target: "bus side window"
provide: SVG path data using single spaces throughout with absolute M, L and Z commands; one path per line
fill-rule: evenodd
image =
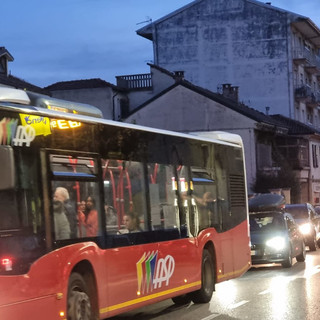
M 177 169 L 177 174 L 179 183 L 178 184 L 178 188 L 180 196 L 181 201 L 182 211 L 180 215 L 181 221 L 181 226 L 185 226 L 187 228 L 187 232 L 189 236 L 195 236 L 198 231 L 198 213 L 194 205 L 194 200 L 190 197 L 192 186 L 189 171 L 189 167 L 185 166 L 179 166 Z
M 178 215 L 178 211 L 176 196 L 176 191 L 174 179 L 174 167 L 171 165 L 167 165 L 154 163 L 152 164 L 148 164 L 148 175 L 150 199 L 151 215 L 151 224 L 153 230 L 162 229 L 167 229 L 178 228 L 179 222 Z
M 97 163 L 96 159 L 89 157 L 85 157 L 66 155 L 60 155 L 50 154 L 50 165 L 53 176 L 51 184 L 52 193 L 52 213 L 54 240 L 61 240 L 88 237 L 95 237 L 102 234 L 101 221 L 101 213 L 98 182 L 97 173 Z M 81 209 L 79 205 L 83 201 L 85 201 L 85 207 Z
M 129 182 L 128 187 L 131 193 L 131 198 L 129 198 L 126 206 L 125 207 L 126 213 L 130 212 L 130 211 L 134 212 L 137 216 L 140 222 L 139 226 L 141 230 L 145 230 L 147 226 L 146 222 L 147 218 L 146 194 L 145 183 L 145 177 L 143 163 L 131 161 L 127 161 L 125 165 L 128 172 Z
M 124 228 L 123 220 L 126 215 L 133 212 L 138 216 L 140 222 L 139 227 L 141 230 L 145 230 L 145 223 L 147 215 L 145 193 L 145 184 L 143 164 L 139 162 L 108 159 L 102 160 L 102 166 L 104 185 L 105 208 L 106 220 L 106 226 L 107 232 L 113 234 Z
M 118 194 L 121 190 L 119 189 L 124 186 L 119 186 L 119 181 L 122 169 L 123 171 L 122 161 L 120 161 L 109 159 L 102 159 L 102 169 L 104 192 L 104 198 L 105 200 L 104 209 L 106 217 L 106 229 L 108 233 L 112 234 L 116 234 L 120 228 L 122 221 L 120 203 L 120 199 Z M 123 192 L 123 196 L 125 195 Z
M 197 208 L 199 217 L 199 230 L 201 230 L 209 227 L 213 227 L 220 228 L 220 220 L 221 220 L 218 209 L 219 201 L 217 198 L 216 186 L 215 181 L 212 174 L 208 170 L 201 168 L 192 167 L 192 178 L 193 186 L 192 197 Z
M 227 152 L 223 147 L 217 146 L 216 149 L 216 156 L 214 164 L 215 164 L 215 170 L 217 190 L 217 199 L 220 199 L 217 202 L 217 207 L 218 213 L 222 220 L 222 229 L 226 230 L 230 229 L 228 223 L 230 219 L 230 212 L 228 204 L 229 202 L 228 187 L 227 162 L 226 156 Z

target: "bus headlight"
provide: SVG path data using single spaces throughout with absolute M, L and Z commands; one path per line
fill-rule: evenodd
M 311 224 L 310 223 L 306 223 L 304 224 L 300 226 L 299 225 L 300 232 L 304 235 L 311 234 L 312 228 Z
M 266 241 L 266 246 L 267 246 L 275 250 L 281 250 L 285 248 L 285 240 L 284 238 L 280 236 L 276 236 Z

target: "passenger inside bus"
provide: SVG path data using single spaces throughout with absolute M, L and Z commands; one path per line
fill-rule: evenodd
M 84 237 L 86 233 L 84 224 L 83 224 L 81 219 L 85 216 L 86 201 L 85 200 L 81 200 L 78 206 L 77 224 L 78 225 L 77 236 L 80 237 Z
M 63 209 L 66 216 L 68 220 L 70 228 L 70 237 L 72 238 L 76 238 L 77 234 L 77 216 L 74 205 L 71 203 L 68 190 L 66 188 L 62 187 L 57 187 L 55 191 L 53 199 L 55 200 L 53 201 L 60 201 L 63 205 Z
M 125 214 L 123 218 L 124 229 L 120 229 L 118 233 L 120 234 L 133 233 L 137 232 L 141 232 L 142 230 L 140 226 L 140 220 L 138 216 L 135 212 L 130 212 L 126 214 Z
M 84 214 L 86 202 L 85 200 L 81 200 L 78 206 L 78 210 L 79 212 L 83 212 Z
M 58 200 L 54 200 L 53 203 L 54 224 L 55 238 L 57 240 L 68 239 L 70 238 L 70 234 L 71 232 L 69 222 L 65 213 L 64 207 L 62 202 Z
M 115 208 L 106 204 L 104 207 L 105 208 L 106 220 L 107 226 L 116 226 L 118 225 L 117 212 Z
M 97 236 L 98 232 L 98 213 L 95 207 L 95 200 L 92 196 L 88 196 L 86 199 L 86 203 L 84 213 L 80 212 L 79 215 L 79 220 L 80 230 L 84 229 L 86 233 L 82 236 L 88 237 L 92 237 Z

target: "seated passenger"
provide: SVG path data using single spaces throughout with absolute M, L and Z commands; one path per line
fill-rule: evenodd
M 105 205 L 105 206 L 106 222 L 108 226 L 113 226 L 118 225 L 117 212 L 115 208 L 111 206 L 107 205 Z
M 120 229 L 118 233 L 121 234 L 129 233 L 133 233 L 142 231 L 142 229 L 140 227 L 140 220 L 137 214 L 133 212 L 129 212 L 129 213 L 124 215 L 123 222 L 125 227 L 124 229 Z

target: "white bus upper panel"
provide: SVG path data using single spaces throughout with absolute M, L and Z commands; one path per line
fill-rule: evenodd
M 15 89 L 7 87 L 0 87 L 0 101 L 8 103 L 14 103 L 33 106 L 62 112 L 85 115 L 98 118 L 102 118 L 103 117 L 102 113 L 100 109 L 91 105 L 59 99 L 53 98 L 52 97 L 35 93 L 18 89 Z

